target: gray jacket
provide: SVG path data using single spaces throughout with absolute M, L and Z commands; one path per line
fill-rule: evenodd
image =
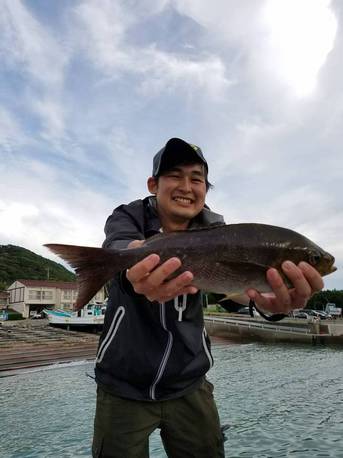
M 111 284 L 103 332 L 99 344 L 95 371 L 97 383 L 106 391 L 125 398 L 150 401 L 169 399 L 179 397 L 195 389 L 202 381 L 206 373 L 213 363 L 208 336 L 204 327 L 201 291 L 194 295 L 178 297 L 166 303 L 150 302 L 143 295 L 136 294 L 124 274 L 118 274 Z M 109 248 L 126 248 L 129 242 L 136 239 L 146 239 L 160 232 L 160 224 L 157 213 L 155 199 L 150 197 L 117 207 L 108 219 L 105 226 L 106 239 L 103 246 Z M 223 223 L 223 217 L 205 208 L 192 222 L 192 227 Z

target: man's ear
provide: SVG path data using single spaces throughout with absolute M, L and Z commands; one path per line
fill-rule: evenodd
M 149 177 L 147 181 L 147 185 L 148 189 L 151 194 L 156 194 L 157 192 L 158 183 L 158 179 L 154 177 Z

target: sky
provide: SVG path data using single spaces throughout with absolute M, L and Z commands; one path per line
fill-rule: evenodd
M 342 149 L 343 91 L 343 3 L 339 0 L 134 0 L 0 0 L 0 244 L 19 245 L 51 259 L 61 261 L 44 247 L 44 242 L 100 246 L 104 238 L 103 225 L 116 206 L 148 195 L 146 181 L 151 173 L 153 155 L 173 136 L 201 146 L 209 165 L 209 179 L 216 186 L 208 193 L 207 204 L 215 211 L 223 214 L 227 223 L 256 222 L 287 227 L 302 233 L 336 257 L 337 272 L 325 278 L 325 288 L 343 289 L 343 153 Z

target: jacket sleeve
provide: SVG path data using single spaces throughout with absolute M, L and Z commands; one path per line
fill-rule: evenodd
M 144 240 L 143 228 L 139 218 L 135 218 L 135 213 L 138 209 L 134 206 L 130 208 L 130 205 L 121 205 L 114 210 L 107 220 L 104 229 L 106 237 L 103 243 L 103 248 L 110 248 L 121 249 L 126 248 L 130 241 L 135 240 Z

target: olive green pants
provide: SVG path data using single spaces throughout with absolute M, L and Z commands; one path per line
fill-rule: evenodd
M 221 431 L 217 409 L 213 397 L 213 385 L 206 380 L 199 388 L 190 394 L 174 400 L 145 402 L 125 399 L 114 396 L 98 388 L 92 452 L 94 458 L 149 458 L 149 435 L 158 427 L 168 458 L 224 458 L 223 436 Z

